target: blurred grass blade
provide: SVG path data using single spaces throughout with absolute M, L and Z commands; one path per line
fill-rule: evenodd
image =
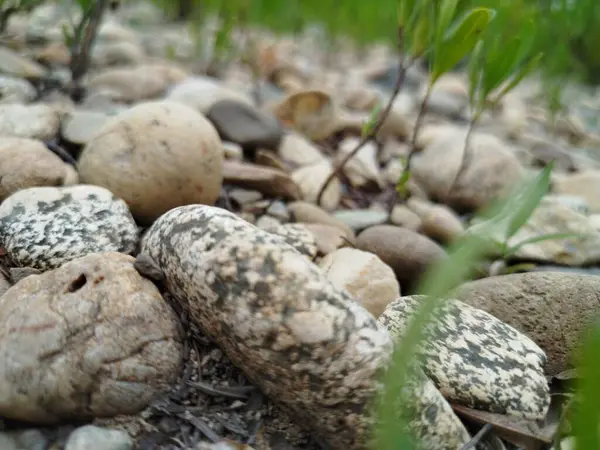
M 442 42 L 449 28 L 454 17 L 458 1 L 459 0 L 442 0 L 440 7 L 436 26 L 434 50 L 434 57 L 438 58 L 441 51 Z
M 489 24 L 493 17 L 493 10 L 486 8 L 476 8 L 469 11 L 457 25 L 450 31 L 441 44 L 439 52 L 435 57 L 433 65 L 433 70 L 431 84 L 435 83 L 442 75 L 455 67 L 468 53 L 472 51 L 483 32 Z
M 537 67 L 544 55 L 540 53 L 534 57 L 527 63 L 517 70 L 513 76 L 513 77 L 494 99 L 493 102 L 496 103 L 509 92 L 513 89 Z
M 600 450 L 600 357 L 600 327 L 597 323 L 585 340 L 583 348 L 582 355 L 579 365 L 581 379 L 578 385 L 578 401 L 574 411 L 572 427 L 576 441 L 576 450 Z
M 526 190 L 519 196 L 515 200 L 514 205 L 517 209 L 511 215 L 512 217 L 508 225 L 506 236 L 507 240 L 517 233 L 520 228 L 527 222 L 540 203 L 543 197 L 548 191 L 550 184 L 550 178 L 554 163 L 552 160 L 534 179 Z

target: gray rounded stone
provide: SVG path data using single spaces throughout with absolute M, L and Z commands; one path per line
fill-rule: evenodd
M 5 247 L 10 257 L 17 265 L 32 267 L 42 270 L 55 268 L 70 260 L 93 253 L 114 251 L 129 254 L 135 250 L 138 238 L 138 231 L 134 220 L 125 202 L 117 198 L 109 191 L 101 187 L 88 185 L 77 185 L 66 187 L 38 187 L 21 190 L 8 197 L 0 205 L 0 244 Z
M 134 443 L 132 439 L 126 432 L 119 430 L 114 430 L 102 428 L 91 425 L 87 425 L 79 428 L 72 432 L 66 443 L 65 450 L 87 450 L 91 449 L 104 450 L 130 450 L 134 448 Z

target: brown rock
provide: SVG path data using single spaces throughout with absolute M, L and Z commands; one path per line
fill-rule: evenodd
M 34 139 L 3 137 L 0 140 L 0 202 L 18 190 L 31 187 L 48 186 L 60 186 L 77 183 L 77 175 L 71 165 L 64 162 L 41 142 Z
M 559 193 L 579 196 L 587 202 L 590 208 L 590 212 L 595 213 L 600 213 L 600 197 L 597 192 L 600 192 L 600 170 L 587 170 L 582 172 L 568 175 L 555 179 L 552 187 L 554 192 Z
M 420 231 L 427 236 L 435 240 L 444 244 L 451 243 L 464 233 L 465 227 L 463 223 L 453 210 L 444 205 L 434 204 L 415 197 L 409 199 L 407 202 L 408 207 L 417 214 L 422 222 Z
M 340 220 L 332 216 L 321 208 L 311 203 L 303 201 L 299 201 L 288 204 L 288 209 L 291 214 L 293 219 L 297 222 L 320 224 L 333 226 L 343 231 L 348 239 L 354 240 L 355 235 L 351 228 L 346 225 Z
M 140 223 L 150 223 L 169 209 L 186 204 L 214 204 L 219 195 L 222 182 L 223 152 L 221 140 L 213 126 L 206 118 L 187 106 L 173 102 L 164 101 L 142 103 L 114 117 L 86 145 L 78 162 L 78 168 L 83 182 L 104 187 L 126 201 L 132 213 Z
M 360 233 L 357 238 L 357 247 L 362 250 L 374 253 L 393 269 L 399 281 L 403 293 L 411 292 L 415 289 L 422 276 L 431 264 L 446 256 L 445 250 L 428 238 L 408 229 L 391 225 L 378 225 L 369 228 Z
M 554 375 L 571 368 L 584 332 L 587 327 L 595 323 L 600 309 L 600 280 L 597 276 L 554 272 L 534 272 L 491 277 L 467 283 L 461 286 L 457 293 L 460 300 L 482 310 L 486 311 L 526 335 L 539 345 L 547 354 L 548 360 L 545 368 L 547 375 Z
M 232 161 L 225 161 L 223 169 L 224 182 L 250 189 L 256 190 L 267 196 L 281 196 L 288 199 L 296 200 L 302 197 L 298 187 L 288 174 L 281 170 L 273 168 L 247 163 Z
M 353 245 L 354 240 L 347 237 L 344 230 L 336 226 L 314 223 L 306 223 L 305 226 L 314 236 L 316 241 L 318 253 L 322 255 L 326 255 L 336 250 L 336 249 L 344 247 L 348 245 Z
M 0 356 L 4 362 L 0 367 L 0 415 L 13 419 L 41 423 L 55 423 L 62 420 L 85 419 L 135 413 L 146 407 L 156 394 L 176 379 L 181 364 L 182 348 L 181 331 L 176 317 L 155 286 L 136 272 L 133 257 L 113 252 L 89 255 L 67 263 L 59 268 L 40 275 L 31 275 L 17 283 L 0 298 Z
M 413 231 L 418 231 L 422 224 L 421 218 L 414 212 L 405 205 L 398 204 L 394 207 L 390 216 L 390 219 L 393 224 L 406 228 Z

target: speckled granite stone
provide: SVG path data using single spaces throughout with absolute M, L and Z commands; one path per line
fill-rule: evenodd
M 545 418 L 550 402 L 549 388 L 543 370 L 547 356 L 533 341 L 513 328 L 487 313 L 459 301 L 450 299 L 439 310 L 439 319 L 431 323 L 427 331 L 428 338 L 420 347 L 423 370 L 432 380 L 445 397 L 451 401 L 479 409 L 518 416 L 533 420 Z M 379 319 L 379 323 L 386 328 L 397 338 L 401 338 L 408 322 L 425 296 L 407 296 L 398 299 L 389 305 Z
M 301 424 L 329 443 L 333 449 L 355 450 L 366 449 L 373 421 L 369 405 L 380 386 L 377 382 L 378 372 L 387 366 L 393 346 L 389 333 L 378 325 L 374 318 L 345 292 L 336 289 L 321 270 L 280 236 L 264 231 L 220 208 L 202 205 L 191 205 L 173 209 L 159 218 L 147 232 L 142 241 L 141 254 L 162 270 L 165 287 L 182 306 L 189 311 L 191 320 L 220 346 L 228 356 L 264 393 L 290 410 Z M 448 450 L 458 448 L 469 439 L 468 434 L 434 386 L 421 385 L 410 389 L 418 399 L 411 427 L 434 444 L 427 449 Z M 421 392 L 438 393 L 434 405 Z M 429 407 L 440 413 L 432 416 L 426 413 Z M 447 422 L 441 415 L 445 413 L 451 416 Z M 424 375 L 414 383 L 427 380 Z M 439 422 L 449 426 L 443 431 Z M 449 439 L 440 441 L 440 433 Z
M 292 223 L 275 226 L 271 225 L 267 227 L 263 227 L 263 229 L 271 233 L 281 236 L 285 241 L 287 243 L 294 247 L 296 250 L 305 255 L 312 260 L 316 257 L 318 249 L 315 236 L 304 224 L 296 223 Z
M 4 200 L 0 206 L 0 245 L 6 248 L 8 254 L 16 264 L 44 270 L 53 269 L 70 260 L 93 253 L 112 251 L 130 254 L 135 250 L 138 238 L 137 227 L 124 201 L 117 198 L 109 191 L 101 187 L 88 185 L 77 185 L 66 187 L 38 187 L 21 190 Z

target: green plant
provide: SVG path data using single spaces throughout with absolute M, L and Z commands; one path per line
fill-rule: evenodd
M 68 90 L 72 98 L 76 99 L 80 97 L 82 93 L 81 80 L 87 72 L 89 68 L 91 51 L 104 13 L 109 4 L 109 0 L 76 0 L 76 4 L 79 8 L 81 16 L 76 24 L 72 16 L 69 16 L 70 22 L 70 26 L 63 26 L 63 33 L 65 41 L 70 50 L 71 57 L 69 67 L 71 74 L 71 79 Z

